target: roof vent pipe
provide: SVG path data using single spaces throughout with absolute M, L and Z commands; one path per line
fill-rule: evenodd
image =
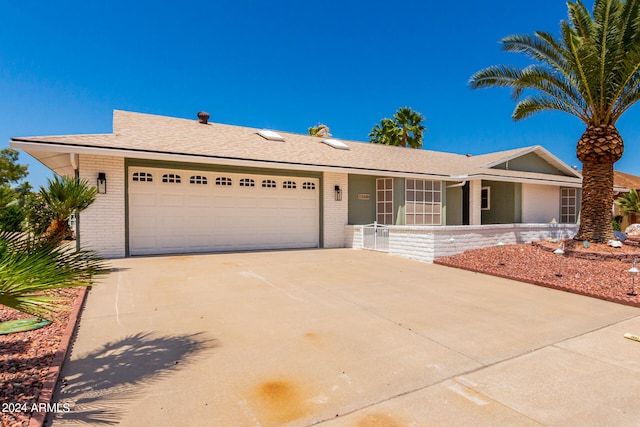
M 200 123 L 205 124 L 207 124 L 210 117 L 210 115 L 206 112 L 202 111 L 197 113 L 197 117 L 198 117 Z

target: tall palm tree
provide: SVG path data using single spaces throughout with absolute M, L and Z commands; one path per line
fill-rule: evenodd
M 640 0 L 595 0 L 593 18 L 581 1 L 568 2 L 569 21 L 562 21 L 560 38 L 539 30 L 532 35 L 510 35 L 502 40 L 503 49 L 510 52 L 523 53 L 535 62 L 526 68 L 501 65 L 486 68 L 471 76 L 470 85 L 473 89 L 493 86 L 513 88 L 513 98 L 518 100 L 526 89 L 533 89 L 533 93 L 518 102 L 513 113 L 514 120 L 521 120 L 541 111 L 559 110 L 577 117 L 586 124 L 586 130 L 578 142 L 576 150 L 578 159 L 583 163 L 582 205 L 580 229 L 574 239 L 602 242 L 612 239 L 611 210 L 613 202 L 613 164 L 621 158 L 624 148 L 623 141 L 615 126 L 616 122 L 640 97 Z
M 319 123 L 317 126 L 308 128 L 308 133 L 310 136 L 327 137 L 331 137 L 330 129 L 327 125 Z
M 422 124 L 424 120 L 424 116 L 408 107 L 402 107 L 394 114 L 394 118 L 401 130 L 401 147 L 421 148 L 422 146 L 423 133 L 427 128 Z
M 68 231 L 68 222 L 72 215 L 79 213 L 91 205 L 96 200 L 96 188 L 89 185 L 87 180 L 71 177 L 60 177 L 56 176 L 52 179 L 48 179 L 48 187 L 41 189 L 40 194 L 52 213 L 54 218 L 43 236 L 48 240 L 53 241 L 61 241 L 66 235 Z
M 422 145 L 423 135 L 426 128 L 423 124 L 424 116 L 408 107 L 402 107 L 397 110 L 392 119 L 386 118 L 382 119 L 380 123 L 376 124 L 369 135 L 371 143 L 416 148 L 420 148 Z

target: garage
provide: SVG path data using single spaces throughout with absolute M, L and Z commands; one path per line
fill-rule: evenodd
M 129 253 L 135 255 L 265 249 L 306 248 L 319 247 L 319 180 L 315 178 L 266 175 L 142 167 L 130 167 L 128 171 Z

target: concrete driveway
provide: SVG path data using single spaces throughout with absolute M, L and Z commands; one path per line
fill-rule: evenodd
M 279 425 L 313 426 L 554 425 L 638 425 L 640 418 L 640 343 L 622 338 L 625 331 L 640 335 L 640 310 L 567 293 L 372 252 L 341 249 L 242 253 L 121 259 L 111 262 L 116 271 L 90 292 L 72 353 L 62 372 L 64 382 L 53 402 L 71 402 L 71 412 L 54 415 L 54 425 L 274 426 Z

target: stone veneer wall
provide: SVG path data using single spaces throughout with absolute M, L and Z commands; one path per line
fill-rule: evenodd
M 97 194 L 95 203 L 80 214 L 79 231 L 80 242 L 82 249 L 94 249 L 106 258 L 119 258 L 125 256 L 125 182 L 124 159 L 120 157 L 85 155 L 79 155 L 79 172 L 80 178 L 87 179 L 90 185 L 96 185 L 97 177 L 99 172 L 105 172 L 107 181 L 107 194 Z
M 427 262 L 432 262 L 437 258 L 458 254 L 468 250 L 494 246 L 500 241 L 507 244 L 530 243 L 534 241 L 550 238 L 561 239 L 574 237 L 579 226 L 575 224 L 500 224 L 498 225 L 423 227 L 389 226 L 389 254 L 396 255 Z M 362 248 L 362 225 L 347 225 L 345 229 L 346 238 L 345 247 Z

